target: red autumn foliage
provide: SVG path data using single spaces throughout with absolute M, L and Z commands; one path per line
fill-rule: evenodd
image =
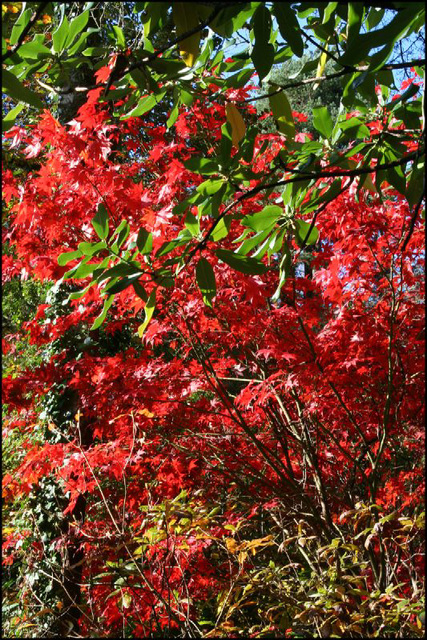
M 215 269 L 217 292 L 212 309 L 205 305 L 195 282 L 193 262 L 177 276 L 174 288 L 158 288 L 156 312 L 141 341 L 134 336 L 145 304 L 130 287 L 118 294 L 102 328 L 90 335 L 88 328 L 103 306 L 97 288 L 67 305 L 43 304 L 26 327 L 32 344 L 51 347 L 46 364 L 3 381 L 4 401 L 13 412 L 8 429 L 25 432 L 22 455 L 13 473 L 3 479 L 6 500 L 36 491 L 41 480 L 51 478 L 67 493 L 63 516 L 73 515 L 80 495 L 86 498 L 85 516 L 56 541 L 59 550 L 76 541 L 83 552 L 81 633 L 86 636 L 99 632 L 120 633 L 125 623 L 138 638 L 199 623 L 202 609 L 256 567 L 259 557 L 286 564 L 286 544 L 268 535 L 279 523 L 291 530 L 299 522 L 296 538 L 313 535 L 324 547 L 337 538 L 367 557 L 357 576 L 368 591 L 397 585 L 402 598 L 410 593 L 411 577 L 422 570 L 421 554 L 395 539 L 400 517 L 416 517 L 422 491 L 424 352 L 420 332 L 424 325 L 423 286 L 424 257 L 422 227 L 418 222 L 404 254 L 401 247 L 412 215 L 404 198 L 392 189 L 384 202 L 349 189 L 330 204 L 315 222 L 321 236 L 311 258 L 312 278 L 299 259 L 299 247 L 293 246 L 296 270 L 284 285 L 279 303 L 270 301 L 277 286 L 277 270 L 258 276 L 244 276 L 217 260 L 212 242 L 201 251 Z M 141 226 L 153 233 L 154 250 L 176 237 L 186 216 L 172 211 L 203 179 L 183 166 L 201 143 L 215 148 L 226 113 L 221 104 L 207 111 L 199 101 L 179 115 L 173 140 L 164 127 L 134 118 L 114 126 L 92 98 L 70 125 L 62 126 L 47 111 L 33 130 L 9 132 L 28 158 L 37 157 L 41 165 L 21 184 L 7 173 L 5 198 L 10 207 L 10 224 L 6 236 L 16 255 L 6 265 L 6 278 L 24 272 L 40 279 L 60 279 L 70 267 L 58 267 L 57 256 L 95 238 L 91 222 L 99 203 L 107 202 L 116 226 L 125 218 L 130 226 L 129 247 Z M 35 425 L 44 423 L 40 410 L 43 395 L 64 382 L 75 398 L 70 418 L 59 425 L 48 419 L 43 436 L 34 439 Z M 258 137 L 251 170 L 261 173 L 280 151 L 281 137 L 270 134 Z M 243 201 L 221 246 L 233 250 L 243 216 L 262 209 L 266 198 L 261 192 Z M 226 598 L 215 615 L 220 633 L 234 637 L 225 623 L 242 614 L 238 608 L 225 616 Z M 402 560 L 395 572 L 381 573 L 381 562 L 397 552 Z M 6 565 L 12 563 L 18 537 L 9 536 L 4 545 Z M 345 606 L 357 610 L 357 594 Z M 76 343 L 89 337 L 89 346 L 79 349 Z M 355 545 L 356 536 L 371 526 L 369 532 Z M 271 632 L 280 632 L 273 615 Z M 268 144 L 261 155 L 255 155 L 264 141 Z M 208 217 L 202 219 L 201 228 L 209 228 Z

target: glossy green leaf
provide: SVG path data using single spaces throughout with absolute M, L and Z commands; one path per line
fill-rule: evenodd
M 112 304 L 114 299 L 114 295 L 109 295 L 106 299 L 104 303 L 103 308 L 100 314 L 99 314 L 90 328 L 90 330 L 95 330 L 99 328 L 101 326 L 105 319 L 108 311 Z
M 76 250 L 71 252 L 66 252 L 59 255 L 57 261 L 59 266 L 64 266 L 73 260 L 78 258 L 82 256 L 82 254 L 80 250 Z
M 284 91 L 281 92 L 269 97 L 269 103 L 279 131 L 285 135 L 289 139 L 293 139 L 295 136 L 295 126 L 292 114 L 291 106 L 287 97 Z M 271 88 L 274 89 L 274 84 Z
M 54 53 L 58 54 L 62 52 L 65 46 L 65 42 L 66 42 L 69 31 L 70 26 L 67 17 L 64 15 L 61 23 L 57 29 L 53 32 L 52 37 L 53 49 Z
M 14 74 L 6 69 L 3 69 L 2 74 L 2 91 L 18 102 L 23 102 L 39 109 L 44 109 L 44 104 L 38 95 L 23 85 Z
M 210 239 L 215 242 L 219 241 L 228 235 L 230 225 L 231 221 L 231 217 L 226 215 L 223 219 L 222 217 L 210 235 Z
M 138 334 L 140 338 L 142 338 L 146 328 L 148 325 L 153 315 L 155 309 L 156 297 L 156 293 L 157 289 L 153 289 L 147 301 L 144 309 L 145 313 L 145 318 L 143 323 L 139 326 L 138 330 Z
M 142 97 L 135 108 L 128 113 L 121 117 L 121 119 L 125 119 L 131 117 L 135 117 L 140 116 L 154 108 L 163 98 L 166 92 L 165 90 L 160 93 Z
M 295 232 L 296 236 L 296 240 L 299 246 L 305 246 L 314 244 L 318 241 L 319 233 L 316 227 L 312 228 L 308 236 L 307 235 L 310 229 L 311 225 L 305 221 L 300 219 L 295 219 L 296 230 Z
M 41 59 L 52 56 L 52 51 L 40 42 L 35 39 L 33 41 L 27 42 L 22 45 L 19 49 L 19 54 L 22 58 L 31 60 L 32 59 Z
M 204 175 L 211 175 L 219 172 L 219 167 L 217 163 L 212 160 L 206 158 L 194 156 L 184 162 L 185 168 L 195 173 L 198 173 Z
M 70 23 L 67 36 L 64 45 L 64 49 L 72 45 L 77 35 L 86 27 L 89 17 L 89 9 L 76 16 Z
M 34 11 L 30 8 L 25 8 L 21 13 L 13 26 L 9 40 L 10 46 L 14 46 L 19 39 L 19 37 L 29 22 Z
M 200 232 L 200 226 L 198 218 L 191 213 L 191 211 L 188 211 L 186 215 L 185 223 L 184 223 L 186 228 L 190 231 L 191 235 L 194 237 L 198 236 Z
M 101 242 L 93 243 L 87 242 L 83 242 L 78 244 L 78 250 L 84 255 L 91 256 L 106 248 L 107 244 L 103 241 Z
M 257 232 L 272 228 L 283 213 L 283 209 L 276 205 L 269 205 L 261 211 L 251 215 L 245 216 L 242 220 L 242 225 L 250 227 L 253 230 Z
M 109 218 L 107 210 L 105 206 L 101 203 L 100 203 L 96 214 L 92 220 L 92 225 L 99 238 L 103 240 L 107 238 L 109 231 Z
M 260 82 L 267 76 L 270 71 L 274 61 L 274 49 L 273 45 L 269 43 L 272 24 L 270 10 L 261 2 L 257 8 L 253 16 L 252 23 L 255 39 L 255 44 L 252 51 L 251 57 L 259 78 Z
M 327 107 L 313 107 L 313 122 L 314 126 L 324 138 L 330 139 L 333 129 L 333 122 L 328 110 Z
M 284 243 L 282 250 L 283 254 L 279 266 L 279 282 L 278 286 L 271 299 L 275 303 L 280 297 L 281 290 L 286 281 L 290 274 L 291 270 L 292 262 L 292 258 L 290 249 L 288 245 Z
M 196 279 L 204 301 L 209 306 L 211 306 L 211 302 L 216 293 L 216 284 L 214 271 L 210 263 L 203 257 L 201 257 L 198 262 L 196 268 Z
M 141 227 L 138 232 L 137 241 L 137 247 L 140 253 L 144 255 L 150 254 L 152 250 L 153 243 L 153 239 L 152 234 Z
M 283 2 L 273 2 L 273 12 L 277 20 L 281 36 L 284 38 L 289 45 L 296 56 L 301 57 L 304 51 L 304 47 L 299 24 L 294 11 L 289 3 Z
M 225 249 L 217 249 L 216 252 L 217 257 L 234 269 L 242 273 L 254 275 L 257 274 L 264 274 L 269 268 L 261 262 L 251 257 L 240 255 Z
M 21 103 L 9 110 L 2 120 L 2 131 L 5 132 L 9 130 L 10 128 L 14 126 L 16 118 L 25 106 L 23 103 Z

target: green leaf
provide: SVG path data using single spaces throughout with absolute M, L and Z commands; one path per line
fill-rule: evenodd
M 31 18 L 33 12 L 31 8 L 29 8 L 22 11 L 18 18 L 13 26 L 10 37 L 9 44 L 12 46 L 16 44 L 19 39 L 19 37 L 29 22 Z
M 212 306 L 211 302 L 216 293 L 216 286 L 215 275 L 212 267 L 208 261 L 203 257 L 201 257 L 196 266 L 196 279 L 204 301 L 207 306 Z
M 125 37 L 122 28 L 117 25 L 113 25 L 112 27 L 115 39 L 117 44 L 121 49 L 125 49 L 126 47 Z
M 105 206 L 101 203 L 100 203 L 96 214 L 92 220 L 92 225 L 99 238 L 102 240 L 106 239 L 108 237 L 109 229 L 109 218 L 107 210 Z
M 144 255 L 151 253 L 153 244 L 153 240 L 152 233 L 150 233 L 141 227 L 138 232 L 137 241 L 137 247 L 140 253 Z
M 128 113 L 122 116 L 121 115 L 121 119 L 126 119 L 132 117 L 140 116 L 154 108 L 163 98 L 166 93 L 166 89 L 160 92 L 160 93 L 142 97 L 139 101 L 136 107 Z
M 44 104 L 38 95 L 34 92 L 25 87 L 15 75 L 6 69 L 3 69 L 2 74 L 2 90 L 8 95 L 18 102 L 23 102 L 39 109 L 44 109 Z
M 52 37 L 53 49 L 54 53 L 58 54 L 62 52 L 64 48 L 65 44 L 69 31 L 70 26 L 67 17 L 64 15 L 61 23 L 59 27 L 53 32 Z
M 137 281 L 136 281 L 132 283 L 135 293 L 145 302 L 147 301 L 148 297 L 144 287 Z
M 289 139 L 293 139 L 295 136 L 295 126 L 292 114 L 291 106 L 284 91 L 281 92 L 269 97 L 269 101 L 272 112 L 277 124 L 278 130 L 282 133 Z
M 275 50 L 273 45 L 269 43 L 272 24 L 270 10 L 261 2 L 257 8 L 253 16 L 252 23 L 255 39 L 255 44 L 251 56 L 253 62 L 259 78 L 260 82 L 267 76 L 270 71 L 274 61 Z
M 232 140 L 232 127 L 231 123 L 227 121 L 221 128 L 222 136 L 221 138 L 220 155 L 221 162 L 224 166 L 228 165 L 231 158 Z
M 57 261 L 59 266 L 64 266 L 73 260 L 77 258 L 81 257 L 82 254 L 80 250 L 76 250 L 71 252 L 66 252 L 59 255 Z
M 90 263 L 82 262 L 77 268 L 75 272 L 73 273 L 72 277 L 75 279 L 83 279 L 92 274 L 95 269 L 99 266 L 97 263 Z M 64 277 L 65 279 L 65 274 Z
M 327 107 L 315 107 L 312 109 L 313 113 L 313 122 L 314 126 L 321 134 L 325 138 L 330 139 L 333 129 L 333 122 L 331 117 L 328 111 Z
M 210 235 L 210 239 L 215 242 L 220 240 L 228 235 L 229 229 L 231 222 L 231 216 L 225 216 L 225 217 L 220 219 L 220 220 Z
M 95 255 L 95 254 L 104 249 L 107 248 L 107 244 L 103 241 L 101 242 L 93 243 L 87 242 L 83 242 L 78 244 L 78 250 L 83 254 L 89 256 Z
M 283 255 L 280 262 L 279 266 L 279 270 L 280 274 L 278 286 L 271 299 L 273 303 L 279 299 L 282 288 L 290 274 L 292 263 L 291 251 L 288 245 L 284 243 L 283 248 Z
M 34 39 L 33 41 L 24 43 L 19 49 L 19 54 L 21 58 L 28 59 L 41 59 L 52 56 L 51 50 L 45 46 L 39 41 Z
M 145 330 L 149 323 L 153 315 L 155 309 L 156 297 L 156 293 L 157 289 L 153 289 L 148 299 L 144 309 L 145 313 L 145 318 L 143 323 L 139 326 L 138 330 L 138 334 L 140 338 L 142 338 Z
M 246 256 L 240 255 L 228 250 L 222 249 L 217 249 L 216 252 L 217 257 L 234 269 L 242 273 L 254 275 L 257 274 L 264 274 L 268 269 L 268 267 L 256 259 Z
M 99 284 L 104 280 L 108 278 L 114 278 L 120 276 L 126 276 L 139 274 L 138 275 L 139 278 L 142 274 L 142 270 L 140 265 L 136 264 L 130 264 L 122 262 L 104 271 L 101 276 L 99 276 L 97 280 Z
M 185 168 L 192 172 L 197 173 L 204 175 L 211 175 L 219 172 L 219 165 L 215 162 L 206 158 L 195 156 L 190 158 L 184 162 Z
M 8 111 L 2 121 L 2 131 L 5 132 L 9 130 L 10 128 L 14 126 L 16 118 L 24 107 L 24 104 L 21 103 L 16 106 Z
M 236 253 L 243 255 L 245 255 L 251 251 L 257 246 L 265 240 L 269 234 L 272 228 L 268 228 L 257 233 L 253 236 L 244 240 L 237 250 Z
M 196 191 L 204 195 L 209 196 L 213 195 L 219 191 L 224 184 L 224 180 L 220 179 L 214 180 L 210 179 L 200 184 L 196 187 Z
M 81 299 L 94 284 L 94 282 L 91 282 L 88 286 L 81 290 L 76 292 L 71 293 L 68 297 L 68 301 L 79 299 Z
M 295 219 L 296 229 L 296 239 L 299 246 L 302 246 L 304 243 L 304 246 L 315 244 L 318 241 L 319 233 L 316 227 L 313 227 L 310 233 L 307 238 L 307 234 L 310 228 L 311 224 L 305 221 L 300 219 Z
M 250 227 L 253 230 L 258 232 L 272 228 L 278 219 L 283 213 L 283 209 L 276 205 L 269 205 L 261 211 L 251 215 L 246 216 L 241 220 L 242 225 Z
M 186 216 L 185 223 L 184 223 L 186 228 L 190 231 L 191 235 L 194 237 L 198 236 L 200 232 L 200 226 L 198 218 L 194 216 L 191 212 L 192 211 L 188 211 Z
M 88 21 L 89 17 L 89 9 L 80 14 L 75 17 L 71 22 L 69 26 L 68 33 L 64 44 L 64 48 L 69 47 L 74 41 L 76 37 L 85 27 Z
M 415 206 L 419 201 L 424 191 L 425 177 L 424 170 L 425 170 L 423 161 L 418 163 L 419 164 L 414 164 L 409 180 L 406 190 L 406 196 L 408 203 L 411 207 Z
M 273 2 L 273 12 L 277 20 L 280 33 L 289 45 L 296 56 L 301 57 L 304 51 L 304 46 L 298 21 L 294 11 L 289 3 L 283 2 Z
M 114 281 L 107 284 L 104 290 L 107 293 L 113 295 L 118 293 L 122 291 L 130 286 L 141 277 L 140 273 L 130 276 L 126 277 L 118 281 Z
M 103 308 L 100 314 L 99 314 L 90 328 L 91 331 L 97 329 L 101 326 L 104 321 L 108 311 L 112 304 L 114 299 L 114 295 L 109 295 L 106 299 L 104 303 Z

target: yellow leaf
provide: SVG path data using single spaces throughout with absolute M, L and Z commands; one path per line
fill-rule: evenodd
M 237 552 L 239 544 L 238 546 L 237 542 L 232 538 L 225 538 L 225 541 L 227 549 L 230 553 L 234 554 Z
M 240 113 L 235 105 L 231 103 L 227 103 L 226 108 L 226 114 L 228 122 L 231 124 L 232 130 L 232 141 L 233 145 L 237 147 L 239 142 L 244 136 L 246 131 L 246 127 L 243 119 Z
M 177 32 L 178 37 L 197 27 L 199 23 L 196 3 L 178 2 L 172 3 L 172 13 Z M 179 42 L 179 48 L 180 54 L 187 66 L 192 68 L 199 54 L 200 31 Z

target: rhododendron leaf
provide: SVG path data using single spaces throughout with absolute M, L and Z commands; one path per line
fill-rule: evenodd
M 108 237 L 109 229 L 109 218 L 107 210 L 105 206 L 101 202 L 98 206 L 97 212 L 92 221 L 92 226 L 94 227 L 95 231 L 100 239 L 103 240 Z
M 115 279 L 106 285 L 103 292 L 110 294 L 116 294 L 122 291 L 132 285 L 135 281 L 135 280 L 141 278 L 139 273 L 132 276 L 125 277 L 118 281 Z
M 271 109 L 279 131 L 285 135 L 289 139 L 293 139 L 295 136 L 295 126 L 292 114 L 291 106 L 287 97 L 284 91 L 270 96 L 269 99 Z M 272 89 L 274 89 L 276 85 L 272 85 Z
M 278 24 L 281 36 L 287 41 L 293 52 L 296 56 L 301 57 L 304 51 L 304 44 L 301 35 L 299 24 L 295 14 L 295 12 L 289 3 L 281 2 L 273 2 L 273 12 Z
M 261 2 L 257 8 L 253 16 L 252 23 L 255 39 L 255 43 L 251 54 L 252 60 L 259 77 L 260 82 L 267 76 L 270 71 L 273 64 L 275 51 L 273 45 L 269 43 L 271 32 L 271 28 L 272 24 L 270 10 Z
M 198 218 L 191 213 L 191 211 L 188 211 L 186 215 L 185 222 L 185 226 L 190 232 L 192 236 L 197 237 L 200 232 L 200 224 Z
M 244 137 L 246 130 L 246 126 L 242 116 L 238 109 L 235 105 L 231 103 L 226 103 L 226 113 L 227 119 L 231 126 L 232 132 L 232 144 L 237 147 L 239 143 Z
M 43 103 L 38 94 L 24 86 L 20 80 L 12 73 L 6 69 L 2 69 L 2 90 L 8 95 L 18 102 L 23 102 L 39 109 L 43 109 Z
M 279 267 L 280 271 L 279 283 L 277 288 L 271 299 L 275 303 L 280 297 L 281 290 L 287 279 L 289 277 L 292 263 L 292 259 L 290 249 L 288 245 L 284 244 L 282 248 L 282 256 Z
M 186 33 L 196 27 L 199 23 L 196 3 L 174 2 L 172 6 L 172 14 L 178 36 Z M 179 52 L 188 68 L 193 66 L 199 54 L 200 32 L 194 34 L 189 36 L 179 42 Z
M 283 209 L 276 205 L 269 205 L 261 211 L 243 218 L 241 222 L 244 226 L 248 226 L 253 230 L 258 232 L 267 229 L 271 229 L 279 218 L 283 213 Z
M 75 251 L 63 253 L 59 255 L 57 261 L 60 266 L 63 266 L 67 264 L 73 260 L 82 256 L 82 252 L 79 250 L 75 250 Z
M 140 338 L 142 338 L 146 328 L 148 325 L 153 315 L 155 309 L 156 297 L 156 293 L 157 289 L 153 289 L 149 296 L 144 309 L 145 313 L 145 318 L 143 323 L 139 326 L 138 330 L 138 334 Z
M 101 326 L 105 319 L 108 311 L 112 304 L 114 300 L 114 295 L 110 295 L 105 299 L 104 303 L 103 308 L 100 314 L 99 314 L 90 328 L 91 331 L 98 329 Z
M 215 243 L 221 239 L 222 239 L 228 235 L 230 225 L 231 221 L 231 216 L 226 216 L 220 219 L 214 230 L 211 232 L 210 237 Z
M 296 238 L 298 245 L 311 245 L 316 243 L 318 239 L 319 235 L 318 229 L 314 226 L 310 231 L 311 224 L 305 221 L 300 219 L 295 219 L 296 231 Z
M 78 249 L 81 253 L 85 255 L 90 256 L 94 255 L 104 249 L 107 248 L 107 244 L 103 241 L 97 243 L 83 242 L 78 244 Z
M 184 162 L 184 166 L 189 170 L 203 175 L 209 175 L 214 174 L 219 172 L 219 165 L 212 160 L 205 158 L 196 156 L 191 158 Z
M 141 284 L 140 282 L 136 281 L 132 283 L 135 293 L 145 302 L 146 302 L 148 298 L 148 294 L 147 294 L 145 289 Z
M 53 32 L 52 36 L 53 50 L 55 54 L 61 53 L 64 48 L 65 44 L 69 31 L 70 26 L 67 17 L 63 15 L 62 21 L 58 28 Z
M 313 107 L 313 122 L 314 126 L 324 138 L 330 139 L 333 128 L 333 122 L 328 110 L 327 107 L 320 106 L 322 107 Z
M 140 253 L 144 255 L 150 254 L 152 250 L 152 246 L 153 240 L 152 234 L 148 232 L 143 228 L 141 227 L 138 232 L 137 241 L 137 246 Z
M 215 252 L 218 258 L 239 272 L 253 275 L 265 273 L 270 268 L 257 260 L 247 256 L 240 255 L 225 249 L 217 249 Z
M 211 302 L 216 293 L 216 284 L 214 271 L 210 263 L 203 257 L 201 257 L 198 262 L 196 268 L 196 279 L 204 301 L 208 306 L 212 306 Z

